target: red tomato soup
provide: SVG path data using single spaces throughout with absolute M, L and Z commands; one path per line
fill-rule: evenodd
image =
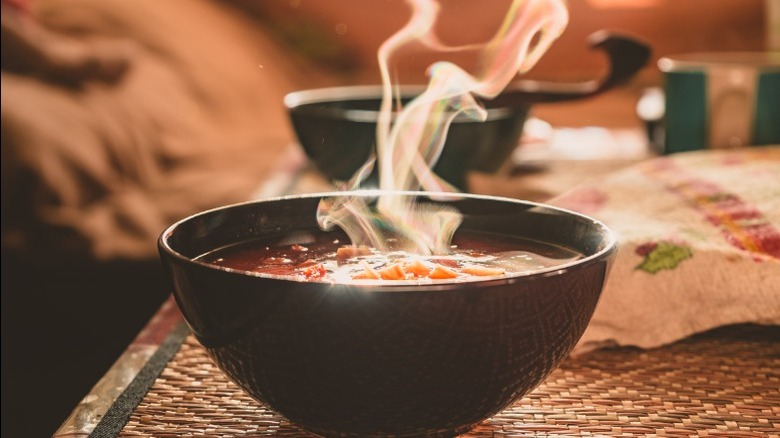
M 342 232 L 325 232 L 316 231 L 298 233 L 267 239 L 249 241 L 219 249 L 201 256 L 199 260 L 216 265 L 237 270 L 288 277 L 292 279 L 344 283 L 368 281 L 377 282 L 409 282 L 468 281 L 534 272 L 568 263 L 581 258 L 581 254 L 567 248 L 503 235 L 461 232 L 455 235 L 449 253 L 429 256 L 423 256 L 402 251 L 381 252 L 367 246 L 353 246 Z

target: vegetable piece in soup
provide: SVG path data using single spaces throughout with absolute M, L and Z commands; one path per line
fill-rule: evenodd
M 333 232 L 312 231 L 273 238 L 249 241 L 216 250 L 199 257 L 201 261 L 236 270 L 289 277 L 298 280 L 322 281 L 343 283 L 369 281 L 390 283 L 400 281 L 424 282 L 447 281 L 467 281 L 528 273 L 568 263 L 583 257 L 578 252 L 562 247 L 503 235 L 462 232 L 456 233 L 448 254 L 422 256 L 401 251 L 381 252 L 369 247 L 351 245 L 346 235 L 339 231 Z

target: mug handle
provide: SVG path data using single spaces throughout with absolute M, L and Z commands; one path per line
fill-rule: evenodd
M 707 69 L 706 76 L 707 110 L 709 114 L 708 119 L 708 147 L 713 148 L 730 148 L 744 146 L 751 144 L 752 121 L 754 117 L 757 88 L 757 72 L 753 67 L 729 65 L 731 66 L 712 65 Z

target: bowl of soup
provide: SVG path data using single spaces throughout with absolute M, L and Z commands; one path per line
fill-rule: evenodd
M 466 194 L 399 193 L 422 205 L 446 206 L 462 215 L 447 252 L 423 256 L 396 251 L 381 253 L 366 246 L 353 246 L 343 230 L 322 231 L 315 216 L 321 199 L 344 196 L 359 197 L 371 206 L 378 196 L 377 191 L 301 195 L 249 202 L 206 211 L 184 219 L 162 232 L 158 247 L 177 302 L 194 335 L 222 371 L 251 397 L 277 412 L 302 429 L 323 436 L 357 437 L 376 436 L 456 436 L 504 409 L 539 385 L 571 351 L 590 321 L 618 246 L 615 236 L 604 224 L 581 214 L 546 205 L 512 199 Z

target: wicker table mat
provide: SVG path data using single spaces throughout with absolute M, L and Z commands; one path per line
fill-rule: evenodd
M 466 437 L 575 436 L 692 436 L 764 437 L 780 435 L 780 327 L 736 326 L 715 330 L 660 349 L 646 351 L 629 348 L 608 349 L 569 359 L 538 388 L 510 408 L 481 424 Z M 310 436 L 273 412 L 250 399 L 224 376 L 190 334 L 160 374 L 118 435 L 124 437 L 149 436 L 159 437 L 264 436 L 300 437 Z

